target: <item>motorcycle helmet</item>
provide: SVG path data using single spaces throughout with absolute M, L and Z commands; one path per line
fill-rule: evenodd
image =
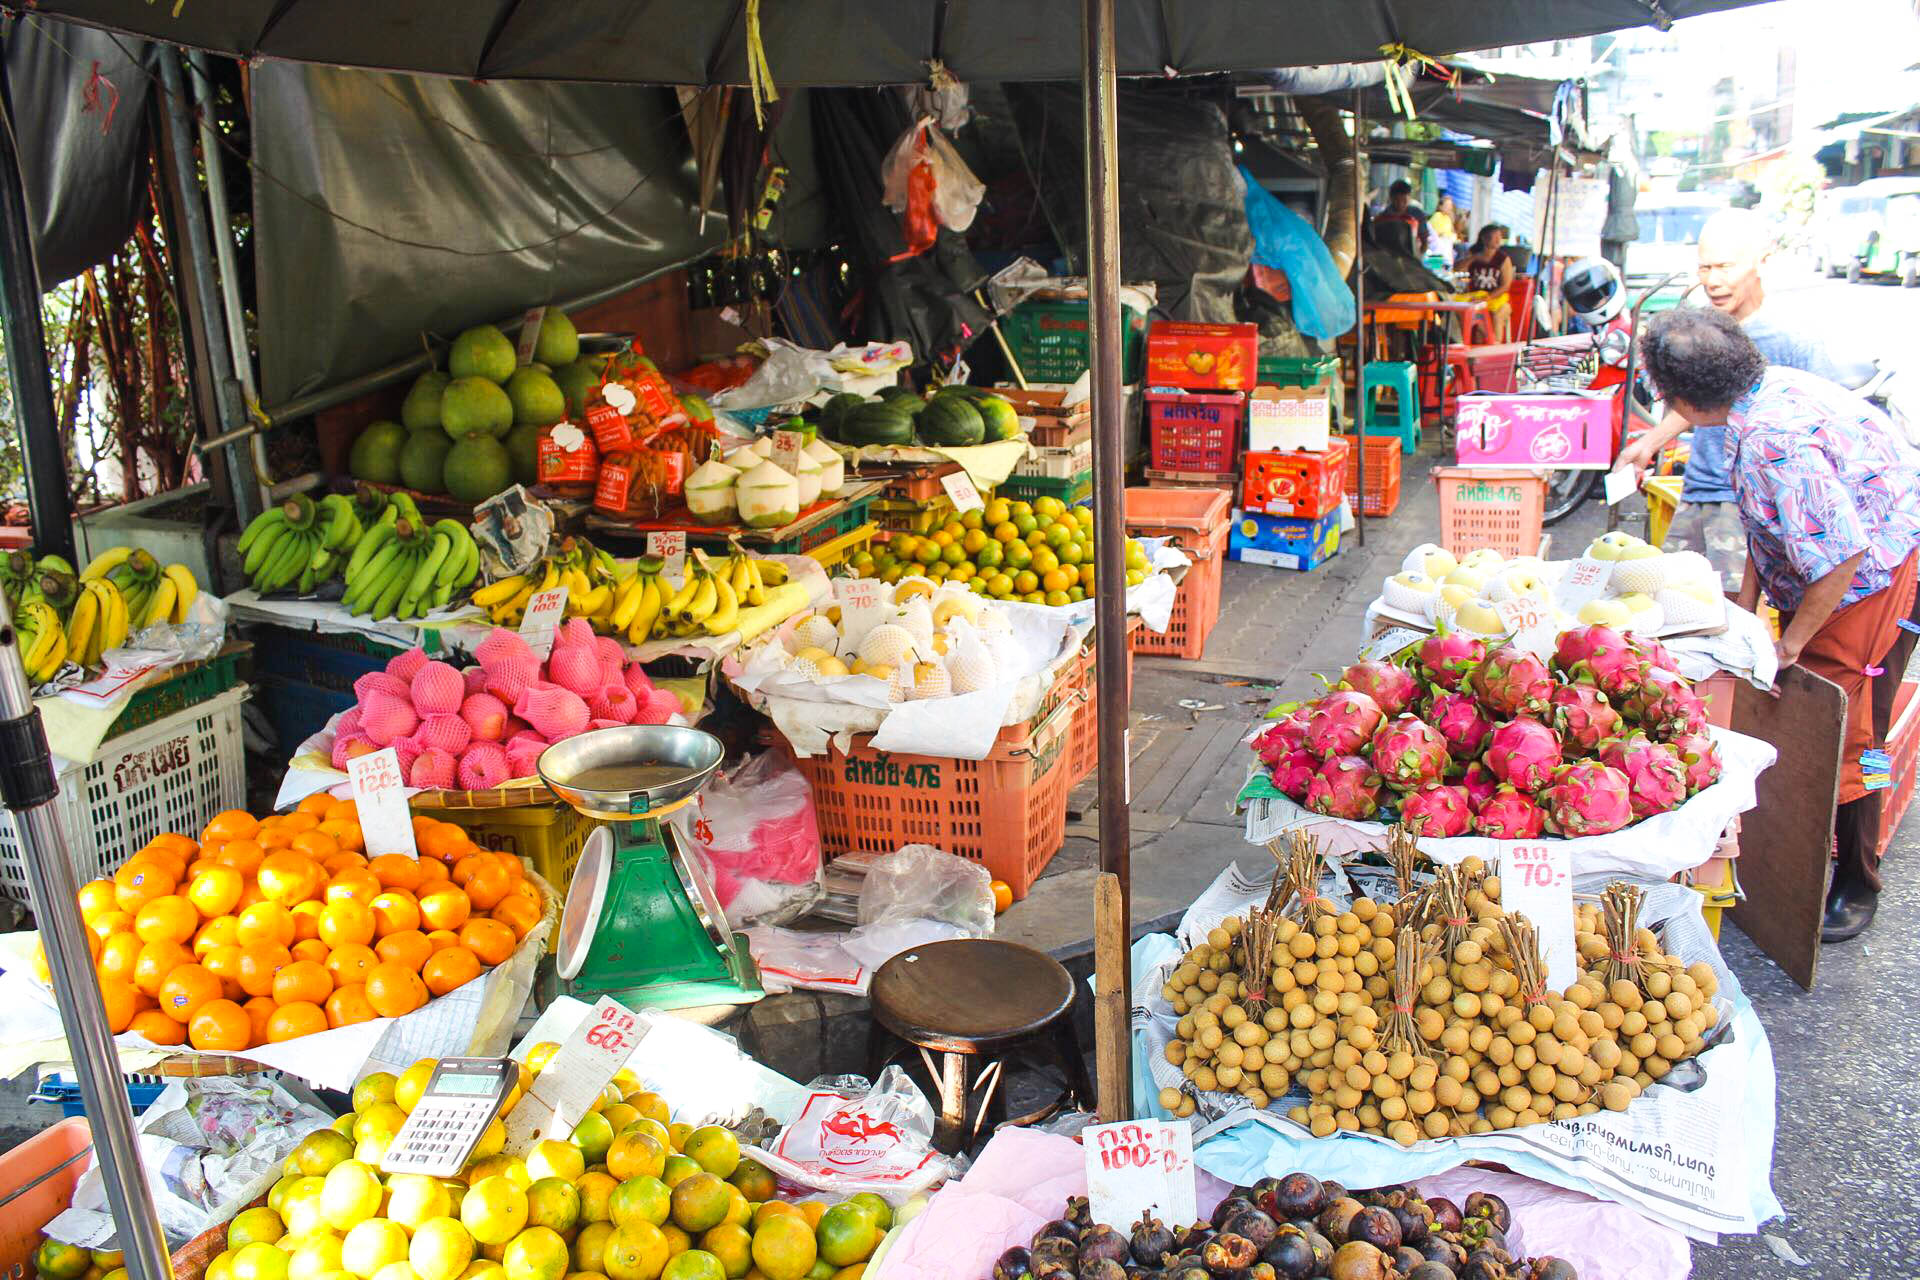
M 1602 258 L 1593 257 L 1579 260 L 1567 269 L 1562 284 L 1562 295 L 1572 313 L 1591 328 L 1600 329 L 1621 312 L 1625 303 L 1625 289 L 1618 271 L 1612 263 Z

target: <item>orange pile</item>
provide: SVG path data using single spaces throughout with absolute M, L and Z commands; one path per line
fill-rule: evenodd
M 541 894 L 513 855 L 480 849 L 460 827 L 424 816 L 413 817 L 419 860 L 396 854 L 366 858 L 354 803 L 322 794 L 305 799 L 294 812 L 260 819 L 236 809 L 217 814 L 196 840 L 173 832 L 157 837 L 109 878 L 88 882 L 78 893 L 111 1029 L 137 1031 L 153 1043 L 234 1052 L 368 1020 L 411 1012 L 506 960 L 543 915 Z

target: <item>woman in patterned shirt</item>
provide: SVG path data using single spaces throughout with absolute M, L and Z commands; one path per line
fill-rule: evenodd
M 1783 632 L 1776 645 L 1782 668 L 1797 663 L 1841 686 L 1849 700 L 1835 827 L 1837 858 L 1821 935 L 1826 942 L 1854 937 L 1872 920 L 1879 889 L 1880 791 L 1866 788 L 1861 753 L 1884 748 L 1893 702 L 1915 642 L 1916 548 L 1920 548 L 1920 461 L 1880 410 L 1837 384 L 1796 369 L 1769 366 L 1737 320 L 1713 308 L 1668 311 L 1651 322 L 1645 340 L 1649 374 L 1670 408 L 1694 424 L 1724 423 L 1731 480 L 1749 551 L 1739 603 L 1753 609 L 1762 592 L 1782 616 Z

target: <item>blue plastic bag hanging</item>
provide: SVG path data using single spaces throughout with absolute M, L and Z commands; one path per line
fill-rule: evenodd
M 1283 271 L 1291 284 L 1293 319 L 1301 334 L 1320 339 L 1331 339 L 1352 329 L 1356 321 L 1354 300 L 1324 243 L 1313 226 L 1261 186 L 1243 165 L 1240 170 L 1246 215 L 1254 240 L 1254 263 Z

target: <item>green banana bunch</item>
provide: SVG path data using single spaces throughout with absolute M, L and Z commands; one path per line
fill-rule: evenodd
M 479 550 L 465 526 L 455 519 L 442 519 L 430 525 L 419 517 L 415 514 L 398 514 L 390 524 L 383 520 L 363 537 L 346 564 L 343 603 L 355 616 L 407 619 L 421 617 L 450 601 L 455 593 L 470 584 L 480 571 Z

